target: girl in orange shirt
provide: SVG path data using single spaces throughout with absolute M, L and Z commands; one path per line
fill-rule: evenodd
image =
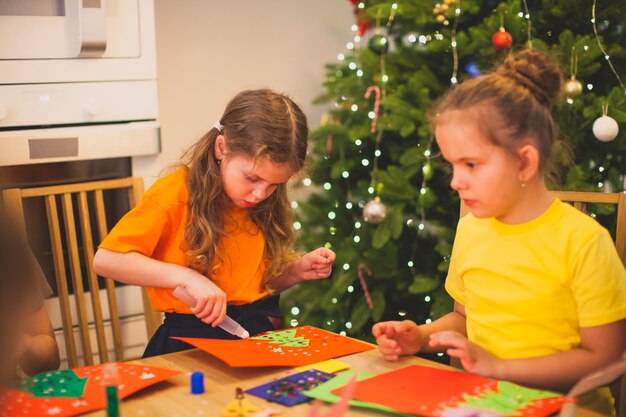
M 234 337 L 217 327 L 227 315 L 237 321 L 252 335 L 274 328 L 267 316 L 280 316 L 278 293 L 304 280 L 323 279 L 330 275 L 335 255 L 330 249 L 320 248 L 299 257 L 294 250 L 295 233 L 286 187 L 287 181 L 303 167 L 307 150 L 308 127 L 305 115 L 289 97 L 266 89 L 243 91 L 232 99 L 215 126 L 185 153 L 178 170 L 159 180 L 146 192 L 140 204 L 123 217 L 101 244 L 94 258 L 94 268 L 99 275 L 127 283 L 146 287 L 154 310 L 165 312 L 165 320 L 148 344 L 144 357 L 173 352 L 191 348 L 170 336 L 222 338 Z M 172 294 L 176 287 L 183 287 L 196 302 L 192 309 Z

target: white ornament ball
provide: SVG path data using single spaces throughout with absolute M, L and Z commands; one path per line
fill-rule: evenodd
M 605 115 L 595 120 L 593 124 L 592 129 L 594 136 L 599 140 L 603 142 L 608 142 L 614 140 L 618 134 L 619 130 L 618 123 L 614 119 L 610 117 Z
M 387 213 L 387 209 L 377 196 L 375 199 L 368 202 L 365 206 L 363 210 L 363 215 L 365 221 L 371 224 L 377 224 L 381 222 L 385 217 Z

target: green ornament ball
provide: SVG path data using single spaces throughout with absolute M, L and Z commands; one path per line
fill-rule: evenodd
M 430 163 L 423 164 L 422 171 L 425 179 L 428 180 L 432 178 L 433 172 L 432 167 Z
M 368 48 L 373 52 L 378 55 L 383 55 L 388 51 L 389 47 L 389 42 L 388 38 L 384 35 L 380 34 L 374 34 L 370 39 L 368 43 Z

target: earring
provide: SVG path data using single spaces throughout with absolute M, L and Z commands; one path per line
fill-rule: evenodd
M 217 164 L 220 165 L 221 165 L 221 159 L 216 159 Z

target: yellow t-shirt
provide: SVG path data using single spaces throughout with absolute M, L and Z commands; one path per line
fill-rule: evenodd
M 606 324 L 626 318 L 626 273 L 609 233 L 592 218 L 559 200 L 555 200 L 548 210 L 539 217 L 525 224 L 509 225 L 501 223 L 493 218 L 479 219 L 470 214 L 461 219 L 458 226 L 445 288 L 456 301 L 465 306 L 468 338 L 498 357 L 506 359 L 537 357 L 570 350 L 580 345 L 580 328 Z
M 134 251 L 157 260 L 189 267 L 192 262 L 185 253 L 186 243 L 184 237 L 184 231 L 188 215 L 187 169 L 180 169 L 158 180 L 145 193 L 140 203 L 120 220 L 98 247 L 122 253 Z M 227 294 L 227 303 L 244 304 L 255 301 L 269 294 L 263 285 L 263 278 L 266 268 L 264 257 L 265 240 L 255 224 L 249 218 L 246 210 L 235 208 L 225 216 L 225 230 L 227 234 L 220 243 L 219 253 L 223 261 L 214 271 L 210 279 Z M 190 308 L 172 294 L 173 289 L 157 288 L 147 288 L 152 307 L 157 311 L 172 312 L 190 314 Z M 218 265 L 218 261 L 213 259 L 212 266 Z

